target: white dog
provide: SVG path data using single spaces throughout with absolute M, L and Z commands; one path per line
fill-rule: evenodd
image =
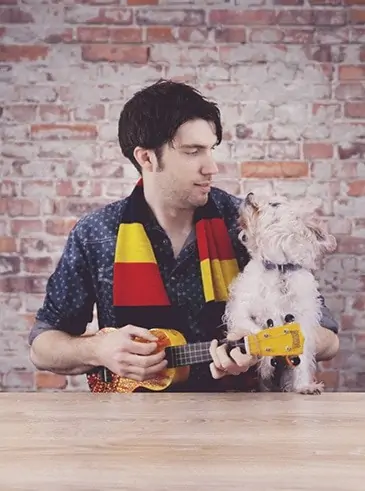
M 315 357 L 316 335 L 321 315 L 321 308 L 318 287 L 313 272 L 318 266 L 318 260 L 326 252 L 333 252 L 336 247 L 336 239 L 328 234 L 315 218 L 314 207 L 310 201 L 290 200 L 283 196 L 260 196 L 249 192 L 240 211 L 240 228 L 239 238 L 250 254 L 251 259 L 245 268 L 232 283 L 224 317 L 227 327 L 227 340 L 237 340 L 247 333 L 255 333 L 267 327 L 269 318 L 273 321 L 274 326 L 286 324 L 286 315 L 293 315 L 295 321 L 299 323 L 305 339 L 303 352 L 298 366 L 286 371 L 292 374 L 280 389 L 308 394 L 320 394 L 324 385 L 315 381 L 316 362 Z M 266 356 L 259 359 L 258 372 L 262 381 L 270 381 L 274 373 L 271 358 Z

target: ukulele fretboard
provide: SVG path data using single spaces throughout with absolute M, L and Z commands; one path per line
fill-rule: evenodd
M 210 354 L 210 342 L 199 342 L 178 346 L 171 346 L 166 348 L 165 351 L 168 362 L 168 368 L 172 368 L 189 365 L 208 362 L 212 361 L 212 358 Z M 244 342 L 240 341 L 241 342 L 226 342 L 230 350 L 238 345 L 243 353 L 245 353 L 245 347 Z

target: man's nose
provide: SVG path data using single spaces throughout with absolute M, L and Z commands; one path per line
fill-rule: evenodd
M 213 156 L 209 156 L 207 157 L 202 169 L 202 173 L 205 175 L 210 174 L 210 175 L 214 175 L 218 173 L 218 166 L 214 159 L 211 157 Z

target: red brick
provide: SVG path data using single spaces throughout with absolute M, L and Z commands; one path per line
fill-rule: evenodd
M 42 195 L 47 196 L 53 195 L 54 191 L 54 181 L 50 180 L 34 179 L 24 180 L 22 184 L 22 195 L 32 197 L 38 197 Z
M 0 291 L 7 293 L 15 293 L 19 292 L 30 293 L 43 293 L 45 292 L 48 276 L 44 277 L 38 276 L 21 276 L 12 276 L 0 277 Z
M 356 83 L 343 83 L 338 85 L 335 90 L 335 97 L 339 100 L 362 100 L 365 96 L 365 87 L 360 83 L 354 82 Z
M 110 31 L 108 27 L 86 27 L 78 27 L 76 33 L 76 37 L 77 41 L 82 42 L 91 43 L 96 42 L 94 43 L 107 42 L 110 36 Z
M 267 154 L 270 159 L 276 160 L 280 159 L 281 160 L 285 160 L 300 159 L 300 147 L 298 143 L 292 142 L 282 142 L 278 141 L 269 144 L 268 147 L 268 154 Z
M 313 11 L 311 10 L 297 9 L 299 10 L 283 10 L 279 11 L 277 17 L 276 21 L 278 25 L 309 25 L 313 24 Z
M 92 181 L 58 180 L 56 184 L 56 192 L 57 196 L 66 196 L 64 197 L 72 196 L 76 196 L 81 197 L 85 195 L 96 196 L 101 196 L 101 185 L 100 181 Z
M 28 217 L 36 216 L 40 215 L 40 202 L 39 200 L 19 198 L 7 198 L 7 205 L 8 215 L 11 217 L 21 216 Z
M 365 5 L 365 0 L 343 0 L 345 5 L 352 5 L 350 6 L 357 5 Z
M 297 28 L 284 27 L 280 30 L 283 34 L 283 43 L 304 44 L 308 44 L 313 43 L 314 34 L 315 32 L 314 28 L 311 27 Z
M 359 60 L 362 64 L 363 63 L 365 62 L 365 46 L 361 47 L 360 46 L 359 53 Z
M 308 163 L 303 161 L 291 162 L 284 161 L 280 162 L 250 161 L 241 163 L 241 177 L 247 178 L 251 177 L 258 178 L 293 178 L 308 177 L 309 172 Z
M 363 312 L 365 311 L 365 294 L 363 293 L 358 293 L 353 299 L 352 304 L 352 308 Z
M 98 45 L 87 45 L 82 47 L 82 57 L 83 61 L 100 62 L 138 63 L 143 64 L 148 62 L 149 50 L 147 46 L 123 46 L 104 44 L 100 44 Z
M 11 180 L 5 179 L 7 180 L 4 180 L 0 181 L 0 196 L 3 197 L 16 197 L 18 194 L 18 187 L 16 182 Z
M 36 389 L 40 390 L 45 389 L 55 389 L 60 390 L 66 388 L 68 384 L 66 376 L 44 371 L 40 372 L 37 371 L 35 374 L 35 381 Z
M 142 29 L 138 27 L 125 27 L 121 28 L 110 29 L 110 38 L 111 42 L 116 43 L 138 43 L 142 42 L 142 38 L 143 34 Z
M 345 105 L 345 115 L 346 117 L 362 119 L 365 118 L 365 102 L 346 102 Z
M 0 236 L 0 253 L 8 253 L 17 252 L 17 248 L 15 238 L 13 237 L 4 236 Z
M 153 9 L 149 8 L 136 10 L 135 21 L 136 25 L 156 25 L 160 26 L 167 25 L 176 27 L 177 26 L 206 26 L 205 17 L 205 10 L 201 9 L 186 9 L 182 10 L 174 9 L 165 9 L 160 7 L 157 9 Z
M 71 230 L 75 225 L 78 219 L 72 218 L 66 218 L 68 219 L 60 218 L 53 218 L 46 221 L 46 232 L 51 235 L 57 235 L 64 236 L 68 235 Z
M 294 6 L 300 6 L 304 5 L 304 0 L 275 0 L 275 5 Z
M 24 269 L 26 273 L 48 273 L 52 272 L 53 267 L 53 263 L 51 257 L 38 257 L 36 258 L 24 257 Z
M 179 27 L 177 33 L 177 39 L 184 42 L 195 43 L 202 43 L 208 39 L 209 35 L 209 30 L 206 28 L 196 26 L 192 27 L 187 26 L 185 27 Z
M 361 255 L 365 254 L 365 237 L 356 237 L 342 236 L 337 238 L 338 244 L 337 250 L 339 253 L 350 254 L 357 254 Z
M 97 13 L 89 7 L 90 11 L 90 16 L 84 15 L 81 17 L 76 5 L 76 9 L 72 6 L 65 6 L 65 18 L 68 23 L 83 24 L 90 24 L 113 25 L 113 24 L 120 25 L 129 25 L 133 23 L 133 13 L 132 9 L 128 9 L 116 7 L 107 7 L 98 9 Z
M 0 23 L 13 23 L 15 24 L 30 23 L 34 22 L 34 17 L 29 13 L 24 11 L 17 7 L 0 7 Z
M 317 381 L 321 381 L 324 383 L 325 387 L 325 391 L 337 391 L 339 384 L 339 371 L 337 370 L 330 370 L 322 371 L 318 370 L 316 373 L 316 377 Z
M 19 235 L 24 235 L 35 232 L 38 233 L 43 231 L 43 225 L 41 220 L 37 220 L 31 219 L 27 220 L 19 219 L 15 219 L 11 221 L 11 233 L 16 236 Z
M 365 141 L 364 143 L 360 142 L 354 142 L 356 143 L 346 144 L 344 146 L 340 145 L 338 147 L 338 153 L 339 157 L 341 160 L 345 160 L 355 158 L 364 158 L 365 156 Z
M 101 120 L 105 118 L 105 107 L 101 104 L 97 104 L 84 107 L 76 107 L 73 112 L 75 121 L 96 121 Z
M 341 105 L 338 103 L 325 103 L 319 102 L 321 103 L 313 103 L 312 109 L 312 113 L 313 115 L 317 115 L 319 113 L 326 114 L 330 118 L 337 118 L 341 117 Z
M 15 105 L 4 106 L 4 116 L 13 121 L 24 123 L 29 122 L 33 122 L 36 117 L 37 106 L 32 104 L 13 104 Z
M 26 45 L 0 45 L 0 62 L 12 62 L 31 61 L 44 60 L 48 56 L 49 50 L 48 46 Z
M 163 26 L 149 26 L 146 31 L 147 41 L 148 42 L 172 42 L 176 41 L 176 40 L 173 34 L 172 29 L 171 27 Z
M 240 25 L 244 26 L 253 25 L 266 25 L 275 23 L 275 12 L 272 10 L 242 10 L 214 9 L 210 11 L 209 20 L 210 25 Z
M 0 256 L 0 275 L 3 274 L 16 274 L 20 272 L 20 257 L 18 256 Z
M 74 41 L 74 32 L 72 28 L 67 28 L 62 32 L 60 32 L 47 35 L 44 39 L 44 42 L 51 44 L 68 43 L 70 43 Z
M 333 145 L 328 143 L 319 143 L 304 143 L 303 145 L 304 159 L 328 159 L 333 157 Z
M 315 6 L 335 6 L 342 5 L 343 1 L 344 0 L 309 0 L 310 4 L 314 5 Z
M 348 192 L 346 193 L 350 196 L 354 196 L 358 197 L 361 196 L 365 196 L 365 179 L 363 180 L 351 181 L 347 183 L 348 187 Z
M 358 80 L 365 80 L 365 65 L 341 65 L 343 66 L 339 66 L 339 79 L 342 81 L 353 80 L 357 81 Z
M 23 369 L 14 369 L 4 374 L 3 380 L 3 384 L 5 389 L 10 388 L 14 389 L 29 390 L 33 388 L 34 384 L 34 377 L 33 372 Z
M 127 0 L 127 5 L 135 6 L 138 5 L 158 5 L 159 1 L 160 0 Z
M 39 106 L 39 113 L 41 121 L 54 122 L 62 122 L 70 120 L 70 113 L 71 113 L 70 109 L 64 106 L 57 104 L 43 104 Z
M 254 43 L 279 43 L 284 41 L 285 35 L 284 31 L 282 29 L 270 26 L 266 27 L 255 27 L 250 30 L 249 40 Z
M 339 10 L 317 10 L 313 11 L 313 19 L 315 25 L 320 25 L 331 26 L 331 30 L 335 28 L 333 26 L 345 25 L 347 22 L 347 11 L 343 9 Z
M 365 23 L 365 10 L 355 9 L 351 9 L 350 12 L 350 22 L 353 24 L 357 24 L 364 25 Z
M 224 27 L 220 29 L 216 29 L 215 34 L 215 41 L 219 43 L 242 43 L 246 42 L 246 30 L 242 27 Z
M 95 139 L 97 136 L 97 129 L 95 125 L 89 124 L 35 124 L 31 126 L 31 134 L 33 139 L 52 140 L 74 139 L 81 140 Z

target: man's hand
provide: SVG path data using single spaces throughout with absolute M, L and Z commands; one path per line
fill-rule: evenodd
M 242 353 L 239 347 L 233 348 L 228 356 L 225 344 L 218 346 L 218 340 L 213 340 L 210 347 L 210 351 L 213 361 L 210 365 L 210 369 L 213 379 L 219 379 L 227 375 L 238 375 L 248 371 L 250 367 L 257 363 L 257 357 L 245 354 Z M 231 335 L 230 340 L 233 340 Z
M 132 379 L 138 381 L 142 381 L 152 378 L 167 366 L 164 350 L 157 353 L 153 354 L 157 347 L 157 338 L 150 333 L 148 329 L 137 327 L 132 325 L 128 325 L 114 331 L 101 333 L 98 336 L 97 356 L 99 365 L 105 366 L 110 370 L 120 376 Z M 149 342 L 146 343 L 133 340 L 135 335 Z

